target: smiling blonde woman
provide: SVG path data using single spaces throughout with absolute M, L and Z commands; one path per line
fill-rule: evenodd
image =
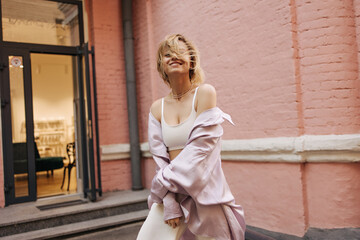
M 236 204 L 221 167 L 220 144 L 223 131 L 221 124 L 225 119 L 232 123 L 230 116 L 216 107 L 216 92 L 214 87 L 208 84 L 203 84 L 203 72 L 200 66 L 199 52 L 193 44 L 183 36 L 178 34 L 168 36 L 160 44 L 157 55 L 157 68 L 160 75 L 171 90 L 169 94 L 153 103 L 150 110 L 148 131 L 150 151 L 157 166 L 155 175 L 152 181 L 151 193 L 148 199 L 150 212 L 139 233 L 137 239 L 142 240 L 158 239 L 165 240 L 179 239 L 188 240 L 192 239 L 243 240 L 245 231 L 244 213 L 242 207 Z

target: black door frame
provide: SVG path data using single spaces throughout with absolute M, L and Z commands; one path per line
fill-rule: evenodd
M 80 46 L 61 46 L 41 44 L 10 42 L 3 41 L 2 34 L 0 30 L 0 52 L 1 56 L 0 69 L 2 71 L 0 80 L 2 109 L 2 128 L 4 175 L 5 205 L 22 202 L 36 200 L 36 185 L 35 159 L 29 159 L 29 189 L 35 189 L 29 192 L 29 197 L 15 198 L 13 186 L 14 180 L 12 154 L 12 139 L 8 139 L 12 134 L 10 129 L 3 128 L 6 126 L 11 126 L 11 115 L 4 110 L 10 109 L 10 95 L 6 85 L 9 79 L 8 72 L 8 64 L 7 55 L 15 52 L 23 55 L 24 62 L 28 67 L 24 67 L 24 84 L 27 82 L 26 86 L 24 85 L 24 92 L 32 92 L 31 80 L 30 53 L 36 53 L 69 55 L 76 56 L 77 62 L 77 74 L 78 72 L 77 83 L 78 87 L 80 119 L 80 133 L 82 168 L 83 174 L 83 189 L 84 197 L 89 196 L 90 200 L 96 201 L 96 191 L 101 195 L 100 167 L 99 156 L 98 134 L 96 134 L 96 142 L 98 173 L 98 188 L 96 188 L 95 181 L 95 177 L 93 134 L 93 127 L 95 127 L 95 132 L 98 133 L 97 115 L 95 117 L 95 123 L 91 121 L 92 115 L 88 116 L 90 120 L 86 123 L 85 108 L 90 106 L 87 112 L 91 115 L 91 102 L 94 101 L 95 110 L 95 114 L 97 114 L 97 108 L 96 95 L 94 95 L 95 99 L 91 99 L 88 53 L 92 55 L 93 69 L 93 74 L 95 73 L 94 56 L 94 49 L 88 52 L 88 45 L 84 43 L 84 28 L 83 21 L 82 2 L 71 0 L 46 0 L 49 1 L 74 4 L 78 6 L 79 38 Z M 26 107 L 27 127 L 27 142 L 34 142 L 33 121 L 32 94 L 27 94 L 26 99 L 28 103 Z M 34 156 L 34 148 L 33 144 L 28 144 L 28 156 Z M 85 60 L 85 75 L 86 93 L 84 92 L 83 57 Z M 93 90 L 96 94 L 95 74 L 93 75 Z M 0 2 L 0 27 L 2 25 L 1 0 Z M 84 94 L 87 95 L 87 106 L 85 105 Z M 89 176 L 90 178 L 90 187 L 89 184 Z
M 32 89 L 30 78 L 31 76 L 30 61 L 30 57 L 29 52 L 25 49 L 19 49 L 9 48 L 2 51 L 1 58 L 2 63 L 8 64 L 8 55 L 19 56 L 23 57 L 23 65 L 28 67 L 23 67 L 23 80 L 25 107 L 26 137 L 27 144 L 28 178 L 28 196 L 20 197 L 16 198 L 15 195 L 14 178 L 12 137 L 11 118 L 10 89 L 9 68 L 7 67 L 3 68 L 1 83 L 1 87 L 2 127 L 3 132 L 2 134 L 4 166 L 4 178 L 5 182 L 4 187 L 5 193 L 7 197 L 5 203 L 16 203 L 36 200 L 36 188 L 35 161 L 34 144 L 28 144 L 34 142 L 33 120 L 32 101 L 32 91 L 28 91 L 27 89 Z M 4 160 L 9 158 L 9 161 Z

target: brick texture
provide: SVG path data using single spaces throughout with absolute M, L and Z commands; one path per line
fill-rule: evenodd
M 360 129 L 359 69 L 360 23 L 360 8 L 359 0 L 349 1 L 256 1 L 194 1 L 186 0 L 179 2 L 161 0 L 155 1 L 143 1 L 135 0 L 133 5 L 136 65 L 138 83 L 142 140 L 146 141 L 147 114 L 152 101 L 163 96 L 169 91 L 157 74 L 155 67 L 157 44 L 167 35 L 173 33 L 181 33 L 193 40 L 200 50 L 202 63 L 206 76 L 206 81 L 216 87 L 218 94 L 218 105 L 226 112 L 230 113 L 237 126 L 233 127 L 228 124 L 224 125 L 225 133 L 224 138 L 234 139 L 293 136 L 305 134 L 339 134 L 358 133 Z M 236 198 L 245 207 L 247 223 L 271 230 L 302 236 L 308 227 L 317 226 L 335 227 L 360 226 L 347 211 L 341 213 L 352 219 L 341 225 L 331 221 L 322 226 L 318 220 L 325 221 L 327 208 L 338 201 L 327 194 L 315 194 L 318 189 L 309 185 L 317 186 L 322 180 L 318 180 L 312 176 L 316 171 L 307 174 L 311 166 L 303 169 L 300 165 L 266 164 L 258 164 L 227 162 L 223 166 L 230 185 Z M 146 160 L 143 165 L 145 186 L 149 186 L 154 170 L 150 160 Z M 325 198 L 330 202 L 327 206 L 317 205 L 317 201 Z M 352 200 L 344 199 L 344 203 L 355 207 Z M 320 215 L 316 216 L 315 207 L 319 208 Z
M 161 83 L 157 73 L 153 38 L 152 34 L 151 3 L 150 1 L 134 1 L 133 8 L 137 10 L 133 12 L 133 23 L 134 45 L 135 65 L 137 86 L 138 108 L 140 141 L 145 142 L 147 141 L 147 123 L 150 106 L 154 100 L 158 98 L 158 88 Z
M 358 227 L 360 226 L 360 210 L 359 206 L 360 198 L 360 163 L 346 164 L 325 164 L 310 164 L 306 166 L 306 177 L 308 191 L 309 215 L 309 223 L 311 227 L 320 228 L 335 228 Z
M 237 125 L 235 129 L 229 125 L 225 125 L 225 138 L 247 138 L 297 135 L 297 121 L 296 98 L 291 31 L 290 8 L 288 2 L 280 1 L 240 2 L 228 1 L 185 1 L 177 2 L 163 1 L 151 1 L 151 8 L 145 13 L 143 1 L 134 1 L 134 34 L 139 46 L 147 41 L 148 31 L 153 33 L 153 45 L 149 47 L 150 51 L 144 46 L 137 48 L 137 63 L 142 62 L 149 53 L 155 54 L 158 43 L 169 33 L 181 33 L 193 40 L 200 50 L 202 64 L 206 77 L 206 81 L 216 87 L 218 94 L 218 105 L 225 111 L 231 114 Z M 150 75 L 155 77 L 152 81 L 157 81 L 159 86 L 153 99 L 164 95 L 168 90 L 156 72 L 151 75 L 150 71 L 157 71 L 143 66 L 145 64 L 138 64 L 137 73 L 139 84 L 148 81 Z M 150 104 L 142 97 L 141 104 L 145 106 L 144 115 Z M 152 22 L 149 24 L 144 21 L 150 18 Z M 146 62 L 152 66 L 156 64 L 154 59 L 152 63 Z M 145 26 L 152 26 L 150 30 Z
M 222 167 L 229 185 L 232 190 L 237 203 L 242 205 L 244 209 L 246 222 L 249 225 L 284 233 L 301 236 L 304 234 L 305 225 L 304 214 L 304 208 L 302 200 L 302 191 L 301 172 L 300 165 L 296 164 L 249 163 L 223 162 Z
M 295 136 L 305 134 L 339 134 L 360 133 L 359 65 L 360 29 L 360 0 L 288 1 L 223 1 L 213 0 L 203 1 L 133 0 L 133 23 L 140 138 L 143 143 L 147 141 L 147 122 L 150 105 L 153 101 L 167 94 L 169 90 L 157 73 L 155 56 L 158 44 L 167 34 L 182 33 L 194 42 L 199 48 L 207 82 L 215 86 L 218 94 L 218 106 L 232 115 L 236 127 L 224 123 L 225 139 L 238 139 Z M 349 218 L 320 224 L 331 216 L 328 208 L 350 206 L 356 210 L 354 199 L 358 202 L 358 196 L 353 194 L 357 187 L 347 187 L 348 181 L 333 179 L 336 188 L 327 185 L 328 193 L 320 192 L 321 186 L 332 179 L 328 172 L 335 171 L 339 165 L 329 166 L 322 170 L 320 165 L 281 164 L 224 162 L 223 168 L 238 203 L 244 206 L 248 224 L 276 231 L 302 236 L 308 227 L 359 227 L 350 210 L 340 210 L 339 213 Z M 93 37 L 96 53 L 100 134 L 101 145 L 128 143 L 126 92 L 124 65 L 120 0 L 104 1 L 92 0 L 90 33 Z M 102 176 L 104 192 L 131 188 L 130 160 L 102 161 Z M 144 187 L 150 187 L 155 165 L 151 158 L 142 161 Z M 358 166 L 348 165 L 353 177 Z M 338 170 L 345 172 L 348 166 L 344 163 Z M 349 194 L 347 198 L 342 198 L 343 193 Z M 322 199 L 327 199 L 329 203 L 323 204 Z M 329 194 L 335 195 L 334 200 Z
M 92 0 L 91 2 L 90 25 L 89 33 L 92 43 L 95 47 L 96 57 L 96 68 L 97 90 L 98 108 L 99 130 L 100 145 L 104 145 L 129 142 L 126 91 L 125 65 L 124 59 L 121 12 L 121 1 L 110 1 Z M 131 173 L 129 160 L 102 162 L 101 165 L 102 183 L 103 191 L 110 191 L 127 189 L 131 189 Z
M 118 160 L 116 161 L 110 161 L 102 162 L 101 171 L 102 183 L 102 187 L 104 192 L 110 191 L 121 190 L 131 189 L 131 174 L 130 161 L 128 160 Z
M 354 14 L 353 1 L 329 1 L 296 1 L 298 28 L 300 60 L 300 71 L 302 80 L 305 134 L 333 134 L 356 133 L 360 131 L 360 105 L 358 73 L 358 47 L 359 39 L 356 39 L 356 30 Z
M 92 15 L 93 29 L 90 30 L 94 37 L 93 41 L 96 53 L 96 71 L 98 101 L 99 123 L 100 140 L 102 145 L 128 142 L 127 104 L 126 99 L 126 84 L 124 64 L 123 44 L 120 1 L 110 1 L 92 0 Z

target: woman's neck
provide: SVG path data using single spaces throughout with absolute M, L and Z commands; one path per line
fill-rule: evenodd
M 176 76 L 172 76 L 169 80 L 171 89 L 173 96 L 177 96 L 185 93 L 191 89 L 192 88 L 192 84 L 188 76 L 180 75 Z

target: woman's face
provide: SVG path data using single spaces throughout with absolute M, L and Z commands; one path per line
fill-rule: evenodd
M 190 57 L 186 44 L 180 40 L 179 45 L 179 53 L 181 54 L 181 58 L 178 58 L 175 53 L 170 50 L 169 48 L 164 51 L 162 60 L 163 62 L 163 67 L 165 72 L 169 77 L 173 74 L 189 74 L 190 62 Z

